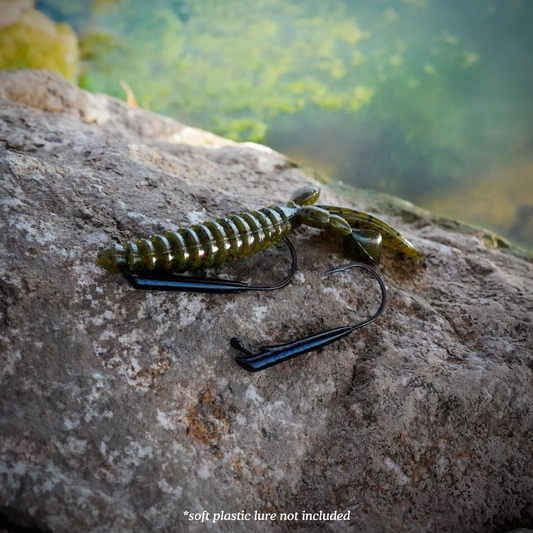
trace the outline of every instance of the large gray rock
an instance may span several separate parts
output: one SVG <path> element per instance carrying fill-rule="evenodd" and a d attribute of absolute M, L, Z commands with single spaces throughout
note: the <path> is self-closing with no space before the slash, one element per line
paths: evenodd
<path fill-rule="evenodd" d="M 434 217 L 400 201 L 399 216 L 380 214 L 411 239 L 427 258 L 421 264 L 388 251 L 379 268 L 388 286 L 389 304 L 381 320 L 333 345 L 257 374 L 248 374 L 234 364 L 229 339 L 237 334 L 255 346 L 284 342 L 368 316 L 379 302 L 375 283 L 356 271 L 325 278 L 320 273 L 344 261 L 335 245 L 310 228 L 301 228 L 293 239 L 299 258 L 299 273 L 287 288 L 271 293 L 227 296 L 138 292 L 95 267 L 95 254 L 109 243 L 138 238 L 239 211 L 285 201 L 310 179 L 277 153 L 254 145 L 241 146 L 102 96 L 85 93 L 48 72 L 1 73 L 0 79 L 0 177 L 1 189 L 0 280 L 0 509 L 4 528 L 19 526 L 54 532 L 245 531 L 487 532 L 530 526 L 533 515 L 533 268 L 531 262 L 483 230 L 452 232 Z M 282 247 L 245 261 L 220 267 L 218 275 L 255 280 L 281 278 L 289 265 Z M 360 204 L 325 187 L 320 202 L 368 209 L 381 203 L 359 192 Z M 251 512 L 250 521 L 200 522 L 186 513 Z M 351 512 L 348 521 L 302 520 L 302 512 Z M 277 514 L 275 521 L 254 521 L 254 512 Z M 298 520 L 281 520 L 280 513 L 299 512 Z"/>

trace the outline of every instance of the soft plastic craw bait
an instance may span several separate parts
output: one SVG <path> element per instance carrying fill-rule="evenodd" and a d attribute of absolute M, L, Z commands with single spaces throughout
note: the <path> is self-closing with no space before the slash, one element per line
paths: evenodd
<path fill-rule="evenodd" d="M 177 278 L 171 274 L 210 267 L 219 263 L 241 259 L 265 250 L 287 236 L 301 225 L 330 230 L 333 235 L 343 238 L 345 253 L 347 257 L 369 263 L 378 263 L 383 245 L 421 259 L 421 253 L 395 229 L 374 216 L 351 209 L 324 205 L 314 205 L 320 193 L 320 187 L 308 186 L 297 191 L 286 205 L 272 206 L 258 210 L 225 217 L 143 239 L 136 242 L 127 241 L 124 245 L 116 244 L 98 253 L 96 263 L 110 274 L 125 274 L 127 280 L 134 283 L 135 288 L 161 290 L 183 290 L 182 285 L 176 288 L 172 282 Z M 162 282 L 153 286 L 149 283 L 143 283 L 145 279 L 149 280 L 158 279 Z M 163 283 L 170 276 L 169 284 Z"/>
<path fill-rule="evenodd" d="M 118 243 L 98 253 L 96 263 L 110 274 L 121 274 L 135 289 L 219 293 L 277 290 L 288 284 L 294 275 L 297 264 L 294 248 L 286 237 L 295 229 L 302 225 L 328 230 L 336 237 L 342 238 L 345 254 L 349 258 L 369 263 L 378 263 L 383 245 L 417 258 L 422 258 L 420 252 L 396 230 L 376 217 L 352 209 L 315 204 L 320 194 L 320 187 L 308 186 L 297 191 L 286 205 L 273 206 L 225 217 L 132 242 Z M 291 271 L 284 281 L 272 286 L 252 286 L 237 281 L 174 275 L 182 272 L 205 268 L 227 261 L 234 261 L 265 250 L 284 239 L 292 255 Z M 384 309 L 386 297 L 385 287 L 378 273 L 369 266 L 357 263 L 331 271 L 335 272 L 353 267 L 361 267 L 370 272 L 380 284 L 382 300 L 378 313 L 358 324 L 333 330 L 282 346 L 263 347 L 258 355 L 250 354 L 238 339 L 232 339 L 232 345 L 248 357 L 237 357 L 237 362 L 246 369 L 256 371 L 328 344 L 375 320 Z"/>

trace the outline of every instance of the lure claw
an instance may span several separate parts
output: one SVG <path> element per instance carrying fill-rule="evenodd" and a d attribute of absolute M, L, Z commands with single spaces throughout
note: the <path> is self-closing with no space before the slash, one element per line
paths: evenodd
<path fill-rule="evenodd" d="M 231 339 L 230 343 L 232 347 L 238 350 L 247 357 L 237 356 L 234 360 L 243 368 L 251 372 L 256 372 L 281 363 L 298 356 L 320 348 L 332 343 L 367 325 L 376 320 L 382 313 L 386 305 L 386 287 L 379 273 L 368 265 L 360 263 L 352 263 L 352 264 L 335 268 L 325 273 L 326 275 L 339 272 L 353 268 L 363 268 L 372 274 L 379 284 L 382 298 L 379 309 L 369 318 L 356 324 L 333 329 L 317 334 L 286 344 L 271 346 L 264 346 L 259 348 L 259 353 L 255 354 L 244 348 L 242 341 L 236 338 Z"/>

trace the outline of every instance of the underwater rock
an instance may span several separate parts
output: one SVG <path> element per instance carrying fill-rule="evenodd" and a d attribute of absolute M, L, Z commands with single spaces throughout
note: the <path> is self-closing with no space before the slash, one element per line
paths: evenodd
<path fill-rule="evenodd" d="M 282 343 L 366 317 L 379 305 L 378 290 L 368 276 L 353 271 L 324 278 L 321 273 L 345 261 L 336 245 L 312 228 L 300 228 L 293 237 L 300 268 L 291 285 L 272 293 L 213 295 L 141 292 L 133 290 L 120 277 L 107 275 L 94 264 L 97 251 L 112 244 L 271 204 L 282 204 L 311 180 L 279 154 L 264 147 L 238 145 L 101 95 L 90 95 L 48 72 L 20 71 L 0 74 L 0 523 L 43 531 L 206 531 L 210 525 L 223 532 L 312 530 L 386 532 L 478 532 L 528 527 L 532 520 L 533 462 L 533 264 L 510 248 L 493 248 L 481 230 L 452 231 L 401 200 L 401 210 L 379 213 L 422 251 L 426 259 L 419 263 L 387 250 L 379 268 L 388 288 L 389 305 L 380 320 L 333 345 L 256 374 L 248 374 L 233 363 L 232 336 L 244 338 L 253 346 Z M 275 247 L 262 255 L 207 271 L 205 275 L 260 282 L 287 272 L 287 250 Z M 372 198 L 357 203 L 325 186 L 319 203 L 369 210 Z M 200 513 L 251 513 L 250 519 L 201 523 Z M 303 513 L 349 513 L 349 520 L 327 522 L 304 518 Z M 280 513 L 300 513 L 290 521 Z"/>
<path fill-rule="evenodd" d="M 0 2 L 0 70 L 13 69 L 26 69 L 30 68 L 45 69 L 58 72 L 71 81 L 75 81 L 77 76 L 78 62 L 78 39 L 73 29 L 67 23 L 56 23 L 45 15 L 32 7 L 33 2 L 25 0 L 14 0 L 6 2 Z"/>

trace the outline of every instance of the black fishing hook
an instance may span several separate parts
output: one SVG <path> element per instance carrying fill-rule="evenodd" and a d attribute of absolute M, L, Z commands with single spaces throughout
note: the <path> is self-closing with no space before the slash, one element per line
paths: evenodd
<path fill-rule="evenodd" d="M 386 287 L 379 273 L 368 265 L 360 263 L 352 263 L 352 264 L 336 268 L 325 273 L 325 275 L 342 271 L 353 268 L 363 268 L 372 274 L 379 284 L 382 298 L 380 306 L 376 313 L 369 318 L 356 324 L 337 328 L 303 338 L 299 340 L 286 344 L 271 346 L 264 346 L 259 348 L 259 353 L 255 354 L 245 348 L 241 340 L 233 337 L 230 342 L 231 346 L 241 352 L 245 356 L 236 356 L 235 361 L 243 368 L 251 372 L 256 372 L 281 363 L 298 356 L 320 348 L 332 343 L 369 324 L 376 320 L 382 313 L 386 304 Z"/>
<path fill-rule="evenodd" d="M 297 259 L 295 250 L 291 242 L 286 238 L 282 238 L 290 250 L 292 261 L 291 271 L 285 279 L 276 285 L 268 286 L 251 286 L 242 282 L 227 280 L 216 278 L 208 278 L 189 276 L 178 276 L 174 275 L 168 276 L 141 274 L 143 275 L 136 274 L 124 267 L 121 270 L 123 276 L 130 285 L 136 289 L 147 290 L 157 290 L 164 291 L 229 294 L 250 291 L 271 291 L 280 289 L 288 285 L 293 278 L 297 268 Z"/>

